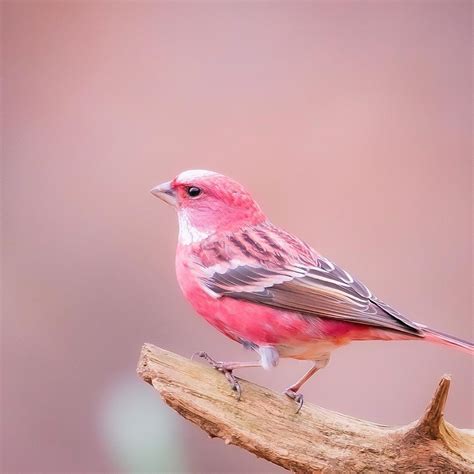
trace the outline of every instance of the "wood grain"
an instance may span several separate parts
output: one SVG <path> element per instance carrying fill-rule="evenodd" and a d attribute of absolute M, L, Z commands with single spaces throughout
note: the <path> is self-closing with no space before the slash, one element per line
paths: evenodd
<path fill-rule="evenodd" d="M 474 431 L 456 428 L 445 421 L 443 413 L 451 379 L 446 375 L 441 379 L 431 402 L 420 420 L 403 427 L 392 427 L 377 424 L 334 412 L 306 403 L 299 414 L 295 414 L 295 404 L 285 396 L 241 379 L 242 397 L 237 401 L 224 375 L 209 367 L 146 343 L 142 349 L 137 370 L 140 377 L 156 389 L 167 404 L 188 420 L 194 423 L 211 435 L 223 439 L 226 444 L 234 444 L 284 468 L 296 472 L 340 471 L 349 472 L 375 471 L 384 472 L 431 471 L 474 472 Z"/>

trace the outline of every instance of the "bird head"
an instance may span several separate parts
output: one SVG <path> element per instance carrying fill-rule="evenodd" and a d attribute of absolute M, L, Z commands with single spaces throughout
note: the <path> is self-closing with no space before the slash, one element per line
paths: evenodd
<path fill-rule="evenodd" d="M 151 190 L 152 194 L 176 208 L 178 214 L 180 230 L 179 240 L 183 245 L 197 242 L 216 232 L 231 231 L 239 229 L 246 225 L 255 225 L 264 221 L 265 217 L 258 205 L 244 187 L 237 182 L 225 176 L 214 172 L 202 170 L 189 170 L 181 173 L 171 181 L 158 185 Z"/>

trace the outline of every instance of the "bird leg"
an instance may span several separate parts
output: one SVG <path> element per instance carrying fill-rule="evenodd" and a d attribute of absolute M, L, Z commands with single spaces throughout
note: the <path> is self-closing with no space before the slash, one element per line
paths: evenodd
<path fill-rule="evenodd" d="M 302 385 L 306 382 L 319 370 L 325 367 L 329 361 L 329 357 L 325 359 L 315 361 L 313 367 L 306 372 L 296 383 L 286 389 L 285 394 L 290 398 L 294 400 L 298 403 L 298 407 L 296 413 L 300 411 L 302 407 L 304 402 L 304 398 L 302 394 L 298 393 Z"/>
<path fill-rule="evenodd" d="M 241 388 L 239 383 L 237 379 L 233 374 L 233 370 L 240 368 L 257 367 L 261 367 L 261 362 L 225 362 L 217 361 L 212 358 L 205 352 L 197 352 L 193 354 L 192 359 L 197 356 L 205 360 L 214 368 L 219 371 L 223 373 L 228 381 L 233 391 L 237 392 L 237 400 L 240 400 L 241 394 Z"/>

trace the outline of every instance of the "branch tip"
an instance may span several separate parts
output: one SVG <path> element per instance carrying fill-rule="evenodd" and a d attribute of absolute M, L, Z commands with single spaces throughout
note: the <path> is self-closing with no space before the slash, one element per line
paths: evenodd
<path fill-rule="evenodd" d="M 415 428 L 418 433 L 423 434 L 433 439 L 440 438 L 441 434 L 440 433 L 441 428 L 444 423 L 444 412 L 452 376 L 445 374 L 441 379 L 432 398 L 423 415 L 420 419 Z"/>
<path fill-rule="evenodd" d="M 136 371 L 139 377 L 143 379 L 146 382 L 151 385 L 153 380 L 153 371 L 149 367 L 149 355 L 152 350 L 152 345 L 150 348 L 150 345 L 145 343 L 141 349 L 139 361 Z"/>

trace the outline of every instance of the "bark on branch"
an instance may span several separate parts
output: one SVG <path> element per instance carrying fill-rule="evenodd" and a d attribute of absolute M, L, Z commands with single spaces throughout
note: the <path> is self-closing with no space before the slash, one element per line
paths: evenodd
<path fill-rule="evenodd" d="M 137 370 L 141 378 L 153 386 L 167 404 L 188 420 L 198 425 L 212 437 L 222 438 L 226 444 L 234 444 L 284 468 L 297 472 L 334 471 L 352 472 L 371 471 L 386 472 L 390 471 L 403 472 L 420 470 L 450 472 L 474 472 L 474 431 L 458 429 L 444 421 L 444 409 L 450 383 L 449 375 L 442 378 L 430 403 L 423 416 L 418 421 L 403 427 L 393 427 L 380 425 L 334 412 L 306 403 L 299 414 L 295 414 L 295 404 L 286 397 L 241 379 L 242 395 L 240 402 L 235 399 L 224 376 L 214 369 L 146 343 L 142 349 Z"/>

